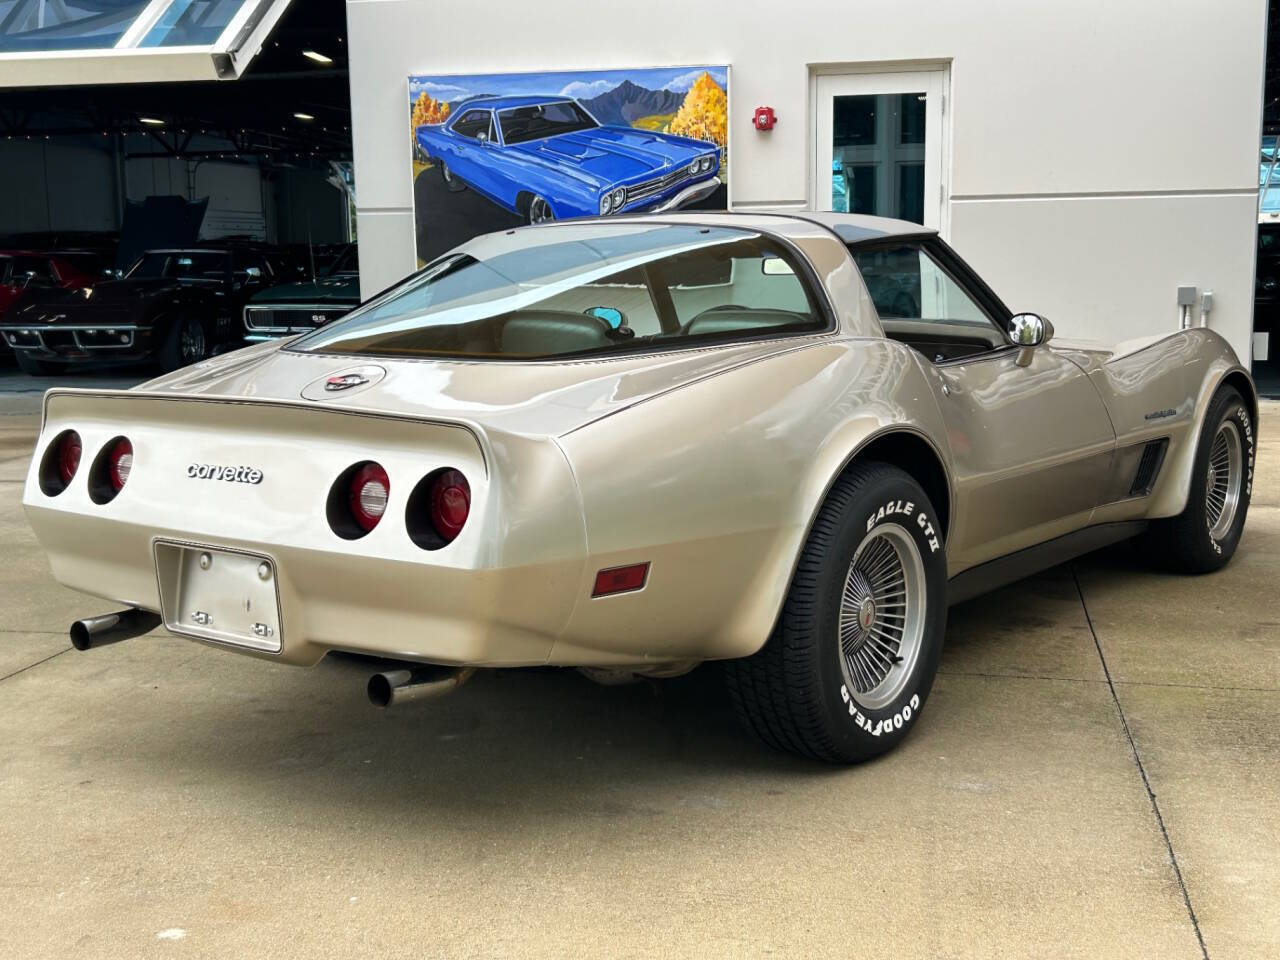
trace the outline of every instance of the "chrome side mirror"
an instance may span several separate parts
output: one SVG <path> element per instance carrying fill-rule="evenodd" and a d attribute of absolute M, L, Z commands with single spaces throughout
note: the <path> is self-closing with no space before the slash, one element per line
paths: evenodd
<path fill-rule="evenodd" d="M 1046 318 L 1034 313 L 1021 313 L 1013 316 L 1010 321 L 1008 330 L 1010 339 L 1020 349 L 1016 362 L 1020 366 L 1030 365 L 1034 348 L 1046 344 L 1052 337 L 1054 332 L 1052 324 Z"/>

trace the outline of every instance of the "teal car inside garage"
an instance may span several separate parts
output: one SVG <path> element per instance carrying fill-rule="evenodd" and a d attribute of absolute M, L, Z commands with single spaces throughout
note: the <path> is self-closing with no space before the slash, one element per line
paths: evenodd
<path fill-rule="evenodd" d="M 344 315 L 360 303 L 358 245 L 348 245 L 327 270 L 312 279 L 276 285 L 261 291 L 250 299 L 243 311 L 244 337 L 247 342 L 262 342 L 312 330 Z"/>

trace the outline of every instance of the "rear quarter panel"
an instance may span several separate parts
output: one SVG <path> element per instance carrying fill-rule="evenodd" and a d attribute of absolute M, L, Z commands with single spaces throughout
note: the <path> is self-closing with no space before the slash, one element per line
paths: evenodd
<path fill-rule="evenodd" d="M 1150 496 L 1138 501 L 1124 501 L 1101 506 L 1094 516 L 1094 523 L 1139 517 L 1159 518 L 1177 515 L 1184 509 L 1190 486 L 1192 461 L 1207 407 L 1226 376 L 1239 373 L 1248 376 L 1228 342 L 1212 330 L 1196 327 L 1159 338 L 1121 344 L 1111 351 L 1066 348 L 1062 351 L 1085 369 L 1107 406 L 1117 438 L 1117 463 L 1124 448 L 1168 436 L 1169 446 L 1157 483 Z M 1251 388 L 1245 402 L 1256 412 L 1256 400 Z"/>
<path fill-rule="evenodd" d="M 932 394 L 909 348 L 891 341 L 866 339 L 818 342 L 706 379 L 575 430 L 561 439 L 581 490 L 587 529 L 588 557 L 578 601 L 566 631 L 552 651 L 552 662 L 601 662 L 612 654 L 629 661 L 735 657 L 751 654 L 766 641 L 787 590 L 800 547 L 830 484 L 859 447 L 887 429 L 911 429 L 935 441 L 946 436 Z M 643 591 L 591 599 L 589 580 L 602 568 L 650 561 L 649 579 Z"/>

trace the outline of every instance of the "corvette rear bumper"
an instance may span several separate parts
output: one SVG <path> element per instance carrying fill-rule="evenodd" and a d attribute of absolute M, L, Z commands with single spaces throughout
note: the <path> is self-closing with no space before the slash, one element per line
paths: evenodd
<path fill-rule="evenodd" d="M 555 443 L 504 435 L 497 454 L 485 433 L 461 424 L 363 415 L 317 404 L 208 401 L 124 392 L 56 391 L 46 400 L 46 423 L 28 474 L 23 501 L 30 527 L 46 550 L 55 579 L 78 591 L 162 615 L 169 630 L 239 652 L 295 664 L 312 664 L 334 649 L 451 665 L 524 665 L 545 663 L 585 589 L 586 543 L 580 504 L 566 459 Z M 471 484 L 471 512 L 459 537 L 442 547 L 421 546 L 410 534 L 411 493 L 433 470 L 459 469 Z M 349 539 L 332 527 L 326 510 L 336 484 L 352 464 L 376 459 L 390 479 L 390 503 L 376 528 Z M 173 589 L 189 549 L 249 557 L 268 563 L 270 591 L 264 596 L 252 580 L 216 581 L 212 607 L 186 599 L 197 594 Z M 104 495 L 94 478 L 110 445 L 121 435 L 133 444 L 132 470 L 117 496 Z M 81 466 L 61 489 L 47 480 L 52 444 L 66 430 L 76 430 L 83 450 Z M 226 613 L 251 609 L 274 605 L 270 616 L 252 616 L 219 638 Z M 252 642 L 259 622 L 268 643 Z M 218 558 L 215 571 L 231 565 Z"/>
<path fill-rule="evenodd" d="M 163 616 L 171 633 L 238 652 L 297 665 L 313 665 L 332 649 L 441 664 L 508 666 L 544 664 L 581 583 L 582 557 L 517 569 L 468 569 L 353 555 L 339 547 L 328 550 L 285 544 L 265 544 L 186 531 L 161 531 L 117 520 L 97 519 L 28 504 L 28 517 L 48 555 L 55 578 L 73 589 Z M 176 607 L 171 596 L 161 599 L 173 577 L 171 546 L 176 543 L 216 551 L 241 552 L 266 559 L 273 567 L 278 591 L 279 650 L 272 650 L 201 636 L 197 625 L 186 622 L 199 611 Z"/>

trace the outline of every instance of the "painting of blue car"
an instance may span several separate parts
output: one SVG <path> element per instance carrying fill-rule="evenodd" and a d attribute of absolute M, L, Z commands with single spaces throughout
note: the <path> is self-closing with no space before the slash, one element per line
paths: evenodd
<path fill-rule="evenodd" d="M 470 188 L 531 224 L 567 218 L 677 209 L 704 199 L 719 187 L 720 151 L 717 143 L 627 126 L 601 124 L 576 98 L 560 96 L 481 96 L 462 101 L 443 123 L 420 125 L 414 132 L 419 159 L 435 166 L 448 189 Z"/>

